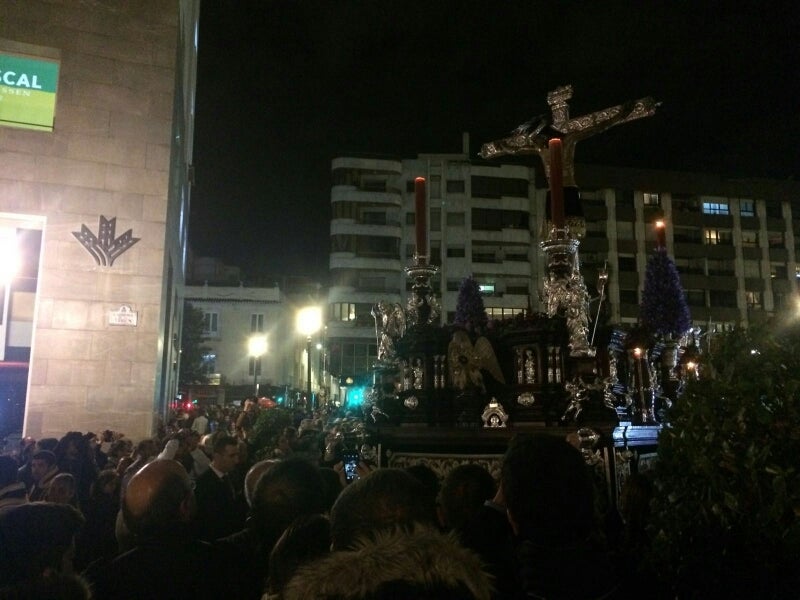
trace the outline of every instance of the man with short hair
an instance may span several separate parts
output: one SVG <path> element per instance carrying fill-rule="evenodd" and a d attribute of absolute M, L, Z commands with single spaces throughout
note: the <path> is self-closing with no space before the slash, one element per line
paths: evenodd
<path fill-rule="evenodd" d="M 53 452 L 46 450 L 39 450 L 32 455 L 31 462 L 31 477 L 33 484 L 29 490 L 29 499 L 31 502 L 45 499 L 51 483 L 53 479 L 59 472 L 56 456 Z"/>
<path fill-rule="evenodd" d="M 423 485 L 409 473 L 398 469 L 378 469 L 347 486 L 339 496 L 331 511 L 331 526 L 332 546 L 334 550 L 346 550 L 359 538 L 365 536 L 373 536 L 376 532 L 391 530 L 395 528 L 410 529 L 419 524 L 434 526 L 433 515 L 427 502 Z"/>
<path fill-rule="evenodd" d="M 191 534 L 191 522 L 196 509 L 191 480 L 182 465 L 176 461 L 164 459 L 154 461 L 146 465 L 131 478 L 123 502 L 122 510 L 125 523 L 133 537 L 134 548 L 107 563 L 97 562 L 84 574 L 93 584 L 93 599 L 174 599 L 199 600 L 225 597 L 231 581 L 229 567 L 221 555 L 209 544 L 195 540 Z"/>
<path fill-rule="evenodd" d="M 212 459 L 208 469 L 197 478 L 195 493 L 198 507 L 196 525 L 199 538 L 209 542 L 241 530 L 244 524 L 244 514 L 237 500 L 233 484 L 228 476 L 239 460 L 238 439 L 228 435 L 218 435 L 213 441 Z"/>
<path fill-rule="evenodd" d="M 240 586 L 240 597 L 259 598 L 264 589 L 266 570 L 273 547 L 284 531 L 296 518 L 323 513 L 325 509 L 324 483 L 318 467 L 302 457 L 291 457 L 284 460 L 259 462 L 261 473 L 254 485 L 250 500 L 250 510 L 246 528 L 217 542 L 218 546 L 230 556 L 236 557 L 240 573 L 237 579 Z"/>

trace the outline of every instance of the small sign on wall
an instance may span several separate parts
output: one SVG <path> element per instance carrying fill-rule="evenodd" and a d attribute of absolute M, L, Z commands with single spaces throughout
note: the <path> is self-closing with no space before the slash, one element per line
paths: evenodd
<path fill-rule="evenodd" d="M 118 309 L 109 311 L 109 325 L 120 326 L 129 326 L 136 327 L 138 324 L 138 313 L 132 310 L 130 306 L 124 305 Z"/>

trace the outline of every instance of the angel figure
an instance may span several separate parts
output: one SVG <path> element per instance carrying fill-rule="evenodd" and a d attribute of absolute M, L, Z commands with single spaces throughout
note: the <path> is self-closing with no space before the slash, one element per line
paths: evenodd
<path fill-rule="evenodd" d="M 467 333 L 462 331 L 458 331 L 454 333 L 448 348 L 448 361 L 451 380 L 454 387 L 460 390 L 465 390 L 469 388 L 476 388 L 485 394 L 486 390 L 481 371 L 485 370 L 489 372 L 493 378 L 500 382 L 506 383 L 490 342 L 484 337 L 479 337 L 473 346 Z"/>
<path fill-rule="evenodd" d="M 376 336 L 376 340 L 378 347 L 378 359 L 381 361 L 389 361 L 395 358 L 395 351 L 394 344 L 395 340 L 403 336 L 405 332 L 406 322 L 405 313 L 399 303 L 390 303 L 381 301 L 373 306 L 371 313 L 375 320 Z"/>

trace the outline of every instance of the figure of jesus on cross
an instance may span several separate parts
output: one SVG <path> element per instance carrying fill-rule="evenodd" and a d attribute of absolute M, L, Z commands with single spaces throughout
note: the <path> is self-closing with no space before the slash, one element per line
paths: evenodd
<path fill-rule="evenodd" d="M 538 154 L 542 161 L 546 177 L 550 182 L 550 161 L 549 140 L 555 138 L 561 139 L 562 144 L 563 182 L 564 187 L 575 187 L 574 168 L 574 157 L 575 145 L 580 141 L 617 125 L 653 115 L 658 105 L 650 96 L 570 119 L 567 101 L 572 97 L 572 86 L 564 86 L 551 91 L 546 98 L 551 110 L 551 117 L 541 116 L 516 128 L 509 137 L 484 144 L 479 154 L 482 158 L 489 159 L 505 155 L 526 154 Z"/>

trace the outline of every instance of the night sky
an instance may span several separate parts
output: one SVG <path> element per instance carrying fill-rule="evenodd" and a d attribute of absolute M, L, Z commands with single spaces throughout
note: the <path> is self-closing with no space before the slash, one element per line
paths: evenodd
<path fill-rule="evenodd" d="M 196 183 L 192 200 L 190 242 L 196 255 L 215 256 L 243 268 L 249 278 L 305 274 L 326 282 L 330 210 L 330 164 L 333 157 L 367 153 L 410 159 L 420 152 L 460 152 L 462 132 L 470 132 L 473 155 L 486 142 L 503 136 L 533 116 L 547 112 L 546 92 L 572 83 L 571 115 L 575 116 L 648 95 L 663 103 L 655 116 L 612 129 L 577 145 L 576 162 L 717 173 L 724 176 L 785 178 L 800 177 L 800 104 L 798 100 L 800 57 L 800 2 L 581 2 L 488 0 L 360 1 L 308 0 L 202 0 L 194 155 Z"/>

